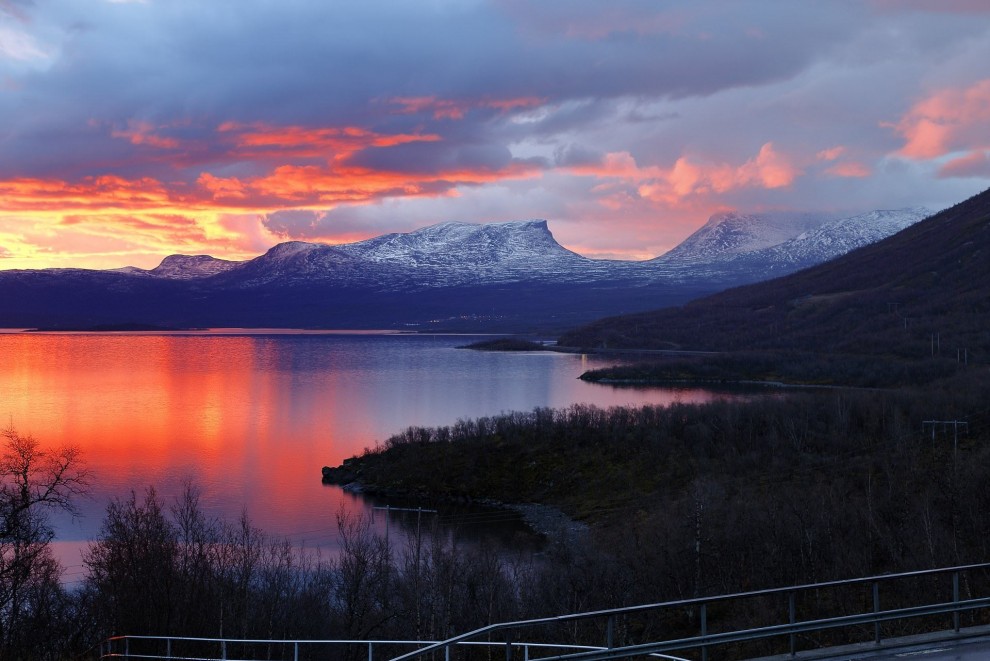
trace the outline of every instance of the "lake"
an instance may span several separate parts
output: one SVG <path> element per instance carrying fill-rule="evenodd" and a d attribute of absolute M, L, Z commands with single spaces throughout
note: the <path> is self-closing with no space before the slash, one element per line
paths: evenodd
<path fill-rule="evenodd" d="M 0 333 L 0 417 L 23 435 L 32 435 L 44 445 L 78 445 L 92 474 L 90 495 L 78 501 L 79 518 L 56 517 L 57 549 L 70 579 L 82 574 L 78 550 L 98 534 L 107 502 L 153 486 L 169 503 L 188 480 L 202 489 L 202 504 L 209 513 L 235 519 L 245 510 L 255 525 L 309 547 L 336 547 L 335 516 L 339 511 L 368 512 L 371 505 L 362 498 L 321 483 L 321 466 L 334 465 L 409 426 L 432 426 L 508 411 L 586 403 L 602 406 L 709 401 L 714 395 L 703 390 L 631 389 L 585 383 L 576 377 L 589 368 L 616 363 L 583 355 L 553 353 L 493 353 L 456 349 L 481 337 L 457 335 L 232 330 L 185 333 Z"/>

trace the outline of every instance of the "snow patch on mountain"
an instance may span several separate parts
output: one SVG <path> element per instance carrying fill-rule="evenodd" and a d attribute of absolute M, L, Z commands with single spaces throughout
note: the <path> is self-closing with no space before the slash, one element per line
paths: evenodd
<path fill-rule="evenodd" d="M 652 261 L 673 265 L 723 260 L 739 254 L 757 251 L 781 244 L 800 235 L 817 229 L 836 218 L 836 214 L 828 213 L 784 212 L 746 213 L 732 211 L 712 215 L 704 226 L 700 228 L 672 250 Z"/>
<path fill-rule="evenodd" d="M 352 255 L 374 262 L 401 263 L 413 268 L 459 264 L 477 266 L 520 262 L 551 257 L 585 261 L 583 257 L 560 246 L 553 237 L 545 220 L 531 220 L 488 224 L 482 225 L 452 222 L 437 224 L 413 232 L 388 234 L 365 241 L 339 247 Z"/>
<path fill-rule="evenodd" d="M 761 250 L 747 252 L 736 256 L 735 261 L 750 263 L 772 269 L 805 267 L 833 259 L 860 247 L 874 243 L 890 236 L 931 215 L 932 211 L 922 206 L 891 210 L 876 210 L 853 216 L 833 220 L 783 243 Z"/>

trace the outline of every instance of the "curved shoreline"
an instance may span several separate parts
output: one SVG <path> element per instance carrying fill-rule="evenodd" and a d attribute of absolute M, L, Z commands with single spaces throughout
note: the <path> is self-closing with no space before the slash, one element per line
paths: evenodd
<path fill-rule="evenodd" d="M 524 524 L 535 533 L 551 541 L 569 544 L 585 541 L 591 528 L 587 524 L 573 519 L 556 507 L 540 503 L 510 503 L 489 499 L 453 498 L 433 493 L 427 494 L 410 494 L 366 485 L 354 477 L 346 479 L 354 474 L 349 468 L 343 465 L 336 467 L 323 466 L 323 483 L 339 486 L 348 493 L 373 495 L 384 499 L 397 498 L 416 500 L 432 499 L 436 501 L 456 505 L 472 504 L 514 511 L 519 514 Z M 343 483 L 334 477 L 348 480 Z M 350 463 L 346 459 L 344 464 Z"/>

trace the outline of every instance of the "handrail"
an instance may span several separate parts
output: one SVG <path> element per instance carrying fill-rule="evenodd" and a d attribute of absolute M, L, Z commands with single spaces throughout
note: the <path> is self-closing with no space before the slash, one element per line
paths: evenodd
<path fill-rule="evenodd" d="M 393 658 L 391 661 L 405 661 L 467 640 L 474 637 L 499 631 L 592 618 L 611 617 L 651 610 L 678 608 L 703 605 L 716 602 L 783 594 L 819 589 L 854 585 L 923 576 L 990 568 L 990 563 L 979 563 L 943 568 L 912 571 L 866 577 L 743 592 L 625 607 L 492 624 L 413 651 Z M 878 613 L 870 613 L 871 618 Z"/>
<path fill-rule="evenodd" d="M 310 645 L 357 645 L 371 647 L 385 645 L 417 645 L 432 644 L 439 641 L 373 639 L 266 639 L 149 635 L 118 635 L 103 639 L 109 650 L 113 643 L 134 640 L 173 642 L 193 642 L 227 644 Z M 549 643 L 522 641 L 511 643 L 517 647 L 542 649 L 595 650 L 604 649 L 600 646 L 565 643 Z M 169 654 L 143 654 L 126 651 L 121 654 L 110 651 L 103 653 L 101 649 L 100 658 L 173 659 L 190 659 L 194 657 L 180 657 Z M 460 644 L 467 646 L 504 646 L 505 643 L 489 641 L 466 641 Z M 686 661 L 669 655 L 656 654 L 656 656 L 677 661 Z M 211 661 L 205 658 L 196 657 L 200 661 Z"/>
<path fill-rule="evenodd" d="M 670 650 L 692 649 L 720 644 L 750 641 L 783 635 L 801 633 L 902 619 L 970 610 L 978 608 L 990 607 L 990 597 L 977 599 L 897 609 L 815 620 L 736 631 L 732 631 L 631 646 L 611 648 L 601 648 L 597 652 L 541 657 L 538 661 L 591 661 L 626 657 Z"/>

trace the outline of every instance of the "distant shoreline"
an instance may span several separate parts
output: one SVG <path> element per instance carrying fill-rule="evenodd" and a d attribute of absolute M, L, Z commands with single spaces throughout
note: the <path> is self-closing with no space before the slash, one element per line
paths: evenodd
<path fill-rule="evenodd" d="M 153 327 L 134 327 L 93 326 L 85 327 L 0 328 L 0 334 L 19 334 L 23 333 L 42 334 L 91 334 L 176 335 L 225 336 L 240 335 L 283 335 L 288 336 L 311 335 L 325 335 L 356 336 L 360 335 L 379 336 L 459 336 L 472 337 L 494 335 L 493 333 L 479 332 L 432 331 L 385 329 L 330 329 L 239 327 L 195 327 L 185 328 Z"/>

